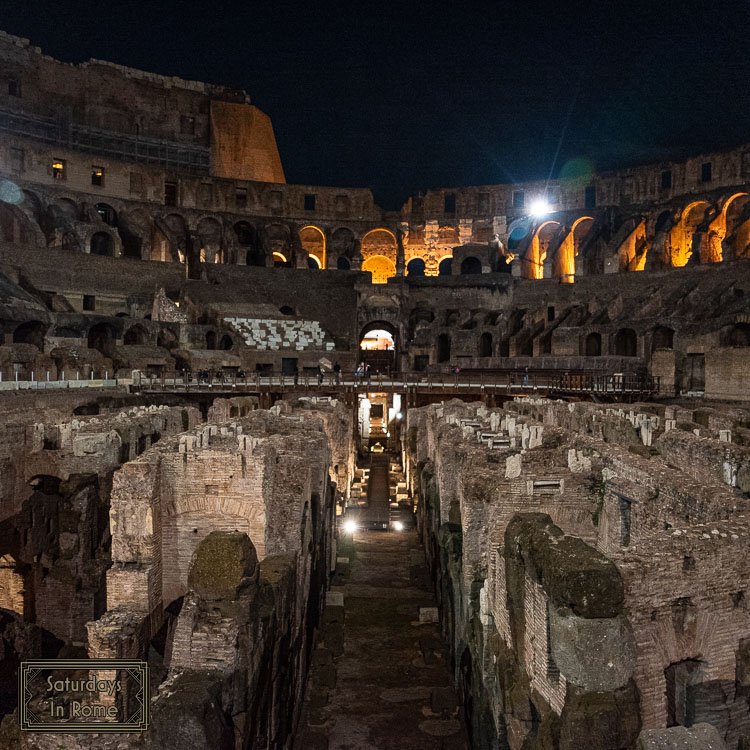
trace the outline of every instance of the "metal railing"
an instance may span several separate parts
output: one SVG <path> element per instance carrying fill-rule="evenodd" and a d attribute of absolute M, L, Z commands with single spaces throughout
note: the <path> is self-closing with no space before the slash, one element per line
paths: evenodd
<path fill-rule="evenodd" d="M 420 391 L 491 392 L 559 394 L 590 393 L 608 395 L 641 393 L 653 395 L 659 393 L 659 378 L 635 373 L 590 374 L 572 373 L 527 373 L 523 371 L 510 371 L 506 373 L 432 373 L 418 372 L 396 373 L 375 373 L 368 377 L 358 376 L 355 372 L 342 372 L 337 375 L 333 372 L 288 374 L 276 372 L 255 373 L 250 375 L 239 373 L 222 374 L 216 373 L 176 373 L 156 375 L 141 375 L 140 384 L 134 383 L 135 389 L 158 391 L 224 390 L 235 391 L 319 391 L 323 390 L 400 391 L 416 390 Z"/>

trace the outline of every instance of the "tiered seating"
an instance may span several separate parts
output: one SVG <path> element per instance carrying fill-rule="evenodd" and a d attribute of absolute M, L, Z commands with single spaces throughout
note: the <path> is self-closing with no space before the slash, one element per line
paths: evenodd
<path fill-rule="evenodd" d="M 223 320 L 241 336 L 248 347 L 258 350 L 282 350 L 289 349 L 299 351 L 309 350 L 334 351 L 335 344 L 321 327 L 318 321 L 247 318 L 230 317 Z"/>

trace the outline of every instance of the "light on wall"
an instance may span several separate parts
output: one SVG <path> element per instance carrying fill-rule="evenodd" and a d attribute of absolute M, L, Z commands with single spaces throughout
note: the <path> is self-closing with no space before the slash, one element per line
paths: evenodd
<path fill-rule="evenodd" d="M 550 205 L 545 198 L 540 197 L 534 200 L 531 204 L 529 210 L 531 215 L 538 218 L 547 215 L 551 209 Z"/>

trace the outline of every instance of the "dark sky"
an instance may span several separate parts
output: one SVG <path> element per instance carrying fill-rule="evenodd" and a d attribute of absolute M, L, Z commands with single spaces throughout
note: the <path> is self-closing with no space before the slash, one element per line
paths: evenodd
<path fill-rule="evenodd" d="M 490 183 L 555 176 L 574 157 L 589 157 L 598 170 L 750 142 L 750 2 L 746 0 L 586 0 L 578 3 L 526 0 L 487 2 L 314 2 L 299 5 L 281 0 L 262 2 L 86 2 L 82 0 L 2 0 L 0 29 L 29 38 L 54 57 L 73 62 L 96 57 L 160 73 L 242 87 L 272 118 L 288 182 L 371 187 L 382 206 L 396 209 L 410 193 L 433 187 Z"/>

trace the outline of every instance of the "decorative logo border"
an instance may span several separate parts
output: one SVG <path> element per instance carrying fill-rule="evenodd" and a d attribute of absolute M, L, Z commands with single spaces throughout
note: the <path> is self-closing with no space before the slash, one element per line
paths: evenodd
<path fill-rule="evenodd" d="M 30 732 L 69 733 L 98 733 L 102 732 L 119 733 L 132 733 L 145 731 L 148 727 L 149 719 L 149 670 L 147 662 L 131 660 L 99 659 L 61 660 L 34 660 L 22 662 L 19 669 L 19 717 L 21 730 Z M 123 721 L 116 722 L 91 720 L 78 722 L 67 719 L 41 721 L 39 717 L 29 710 L 28 701 L 34 696 L 29 689 L 30 681 L 44 670 L 89 670 L 125 671 L 131 681 L 129 694 L 138 704 L 129 716 Z"/>

